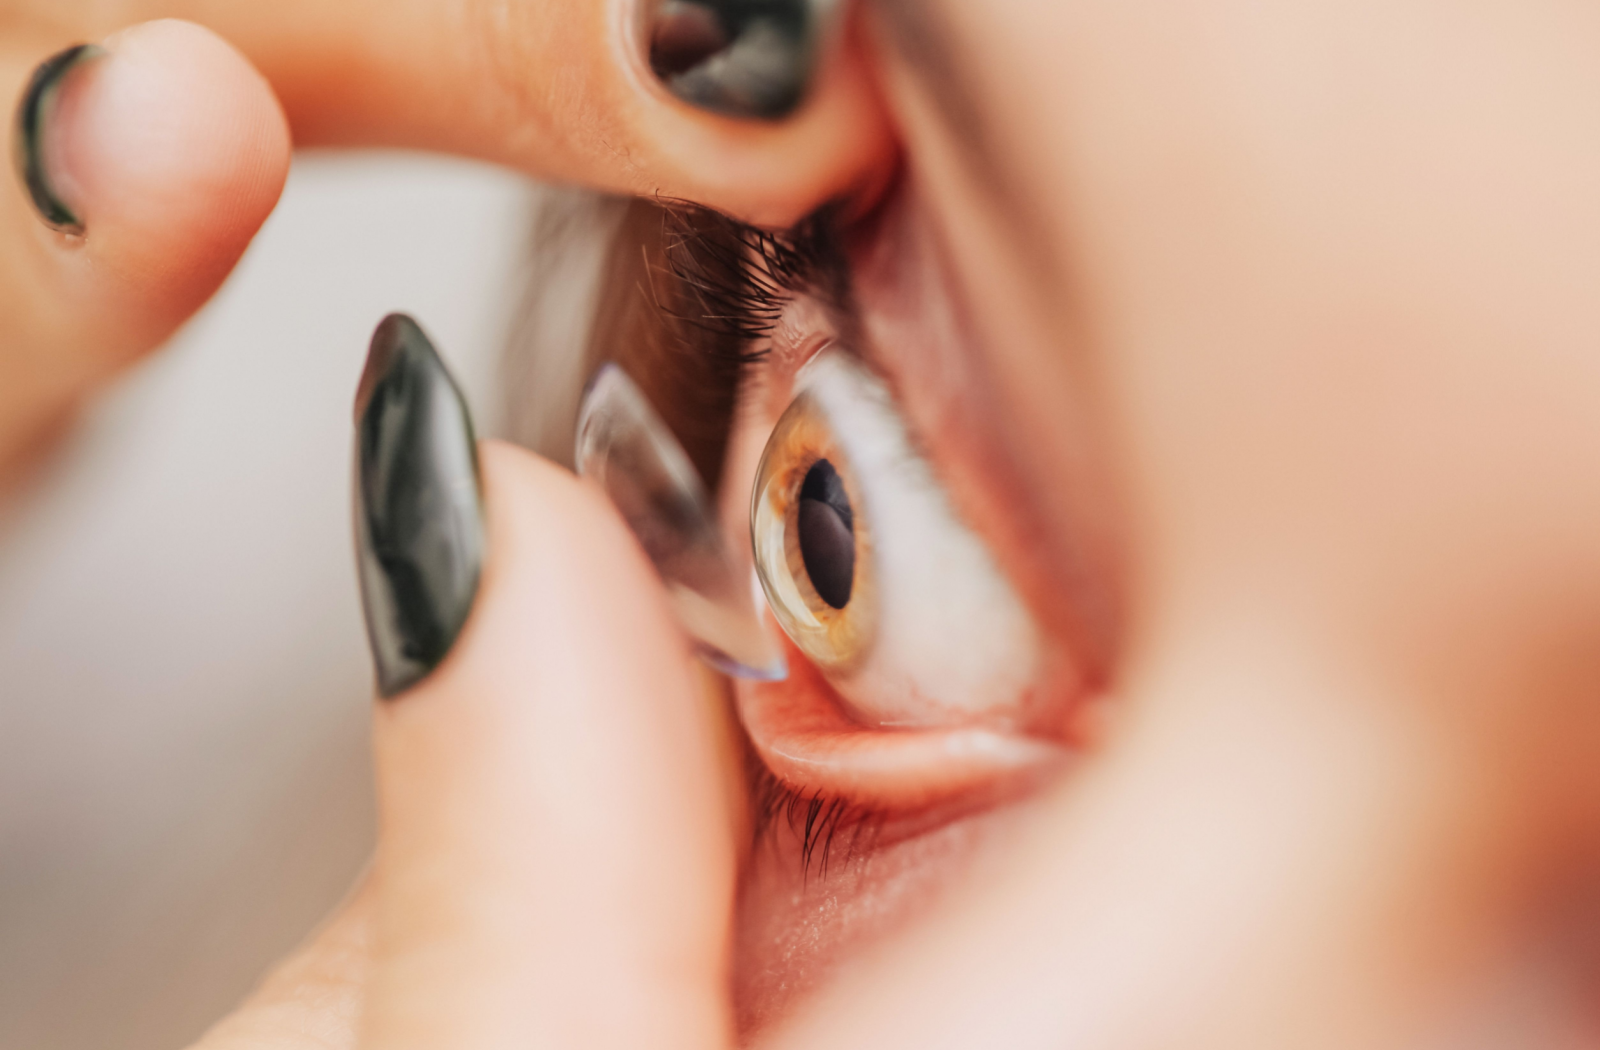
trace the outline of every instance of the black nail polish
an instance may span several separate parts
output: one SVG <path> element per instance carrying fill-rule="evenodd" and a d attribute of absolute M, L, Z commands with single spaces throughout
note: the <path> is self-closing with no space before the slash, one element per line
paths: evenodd
<path fill-rule="evenodd" d="M 408 317 L 392 314 L 377 327 L 356 399 L 355 531 L 360 583 L 380 696 L 391 698 L 421 681 L 444 660 L 465 624 L 478 590 L 484 543 L 475 439 L 469 413 L 460 391 L 422 329 Z"/>
<path fill-rule="evenodd" d="M 788 116 L 802 101 L 813 71 L 823 19 L 834 0 L 645 0 L 651 7 L 648 44 L 651 68 L 675 96 L 702 109 L 735 117 L 774 120 Z"/>
<path fill-rule="evenodd" d="M 74 209 L 62 200 L 51 180 L 45 161 L 45 139 L 59 89 L 70 72 L 86 61 L 104 55 L 104 50 L 94 45 L 78 45 L 67 49 L 47 60 L 36 69 L 20 102 L 15 121 L 14 142 L 14 160 L 19 174 L 39 215 L 47 225 L 62 232 L 82 236 L 85 227 Z"/>

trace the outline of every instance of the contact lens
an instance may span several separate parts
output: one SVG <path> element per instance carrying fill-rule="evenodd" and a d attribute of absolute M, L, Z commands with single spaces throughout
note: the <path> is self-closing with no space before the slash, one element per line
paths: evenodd
<path fill-rule="evenodd" d="M 728 675 L 759 680 L 780 680 L 788 675 L 784 657 L 761 621 L 749 572 L 741 572 L 726 546 L 701 479 L 682 448 L 637 387 L 619 366 L 607 363 L 594 376 L 580 410 L 576 446 L 577 472 L 596 481 L 606 492 L 660 574 L 680 622 L 708 663 Z"/>
<path fill-rule="evenodd" d="M 775 619 L 802 653 L 827 674 L 848 676 L 858 669 L 870 650 L 878 627 L 874 547 L 856 460 L 875 446 L 857 441 L 854 455 L 846 445 L 863 435 L 873 439 L 885 428 L 898 435 L 898 425 L 888 413 L 887 394 L 867 372 L 836 351 L 826 351 L 809 364 L 798 381 L 798 392 L 773 429 L 757 471 L 752 499 L 751 534 L 757 574 Z"/>

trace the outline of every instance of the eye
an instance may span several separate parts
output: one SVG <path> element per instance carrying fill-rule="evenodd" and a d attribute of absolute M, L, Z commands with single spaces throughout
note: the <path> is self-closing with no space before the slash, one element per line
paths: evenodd
<path fill-rule="evenodd" d="M 854 717 L 868 725 L 929 726 L 976 720 L 1004 721 L 1021 710 L 1037 671 L 1039 643 L 1036 626 L 980 541 L 959 519 L 926 461 L 916 451 L 882 382 L 854 359 L 837 350 L 825 350 L 799 375 L 794 399 L 777 423 L 761 459 L 753 491 L 751 529 L 757 573 L 775 618 L 800 651 L 822 672 Z"/>

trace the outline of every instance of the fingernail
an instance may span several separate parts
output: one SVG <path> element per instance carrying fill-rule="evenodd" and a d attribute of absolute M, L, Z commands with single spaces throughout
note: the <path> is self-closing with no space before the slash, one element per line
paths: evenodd
<path fill-rule="evenodd" d="M 791 113 L 803 99 L 815 66 L 822 25 L 835 0 L 644 0 L 650 7 L 648 38 L 650 67 L 676 97 L 697 107 L 728 116 L 767 120 L 781 119 Z"/>
<path fill-rule="evenodd" d="M 387 317 L 376 329 L 355 402 L 356 431 L 355 531 L 361 589 L 380 696 L 391 699 L 426 678 L 446 658 L 467 619 L 476 596 L 485 547 L 475 437 L 465 400 L 428 338 L 411 318 L 398 314 Z"/>
<path fill-rule="evenodd" d="M 88 61 L 106 55 L 105 50 L 95 45 L 78 45 L 67 49 L 47 60 L 36 69 L 22 98 L 16 115 L 14 137 L 14 159 L 18 172 L 41 219 L 52 228 L 65 233 L 82 236 L 84 227 L 76 210 L 63 199 L 49 169 L 48 148 L 54 114 L 60 90 L 70 74 Z"/>

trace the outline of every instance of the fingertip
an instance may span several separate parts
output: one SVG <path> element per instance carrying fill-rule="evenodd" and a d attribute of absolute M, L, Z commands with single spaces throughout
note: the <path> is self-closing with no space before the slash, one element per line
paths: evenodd
<path fill-rule="evenodd" d="M 375 737 L 381 822 L 378 954 L 366 1019 L 368 1045 L 399 1047 L 570 1041 L 575 1045 L 718 1046 L 726 1042 L 722 1005 L 735 855 L 720 741 L 709 705 L 699 702 L 695 665 L 646 558 L 602 495 L 570 473 L 510 445 L 485 441 L 479 451 L 489 551 L 476 604 L 452 652 L 427 679 L 378 709 Z M 586 1005 L 596 987 L 647 989 L 624 1013 L 596 1015 Z M 662 972 L 679 982 L 664 993 L 657 987 Z"/>
<path fill-rule="evenodd" d="M 783 121 L 743 120 L 690 107 L 652 82 L 647 68 L 633 70 L 636 137 L 658 155 L 655 191 L 705 203 L 744 221 L 767 227 L 788 227 L 823 205 L 839 207 L 847 214 L 858 214 L 876 204 L 894 178 L 899 165 L 899 148 L 866 54 L 867 43 L 857 18 L 851 15 L 822 59 L 804 103 Z"/>
<path fill-rule="evenodd" d="M 512 444 L 492 440 L 479 443 L 479 456 L 488 552 L 476 603 L 458 644 L 441 670 L 453 683 L 451 693 L 473 692 L 474 702 L 507 689 L 580 689 L 635 667 L 693 666 L 690 649 L 674 621 L 649 562 L 603 495 L 568 471 Z M 462 687 L 462 680 L 477 679 L 475 691 Z"/>
<path fill-rule="evenodd" d="M 140 24 L 107 39 L 100 56 L 84 63 L 62 87 L 52 117 L 45 159 L 55 187 L 87 228 L 79 265 L 91 269 L 90 279 L 112 278 L 140 307 L 118 321 L 126 326 L 171 329 L 205 301 L 233 267 L 280 197 L 289 167 L 291 143 L 286 119 L 268 83 L 237 50 L 209 30 L 184 21 L 163 20 Z"/>

